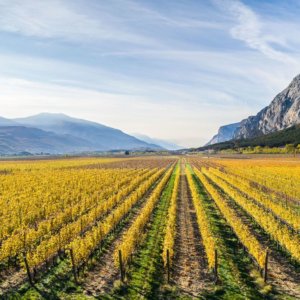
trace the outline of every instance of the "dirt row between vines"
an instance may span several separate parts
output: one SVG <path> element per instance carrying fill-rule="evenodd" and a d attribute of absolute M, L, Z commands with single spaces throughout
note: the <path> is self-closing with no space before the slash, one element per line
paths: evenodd
<path fill-rule="evenodd" d="M 19 267 L 13 268 L 12 266 L 11 268 L 0 273 L 0 296 L 6 293 L 17 289 L 29 279 L 25 270 Z M 159 179 L 163 178 L 161 176 Z M 125 200 L 126 196 L 125 198 L 121 201 Z"/>
<path fill-rule="evenodd" d="M 163 175 L 159 179 L 137 204 L 134 209 L 134 211 L 130 217 L 129 221 L 128 221 L 114 239 L 107 249 L 104 250 L 103 255 L 101 255 L 99 263 L 94 266 L 94 268 L 87 273 L 82 285 L 84 290 L 84 293 L 88 295 L 98 296 L 102 294 L 109 293 L 111 290 L 115 281 L 120 279 L 120 274 L 119 270 L 115 265 L 113 254 L 120 240 L 133 223 L 140 212 L 147 202 L 147 200 L 153 190 L 159 181 L 162 179 Z"/>
<path fill-rule="evenodd" d="M 205 251 L 203 247 L 201 236 L 199 230 L 190 192 L 187 181 L 186 175 L 184 171 L 184 165 L 181 165 L 181 171 L 177 215 L 177 230 L 175 242 L 175 253 L 173 269 L 173 282 L 182 294 L 195 297 L 208 286 L 209 281 L 209 277 L 207 269 L 207 264 L 204 255 Z"/>
<path fill-rule="evenodd" d="M 300 275 L 284 256 L 278 251 L 270 247 L 270 243 L 269 239 L 258 231 L 254 229 L 254 226 L 249 216 L 238 207 L 238 205 L 233 203 L 233 200 L 228 200 L 228 202 L 232 207 L 236 208 L 236 212 L 243 221 L 244 223 L 248 225 L 252 233 L 267 250 L 268 247 L 269 255 L 268 271 L 269 282 L 275 287 L 276 291 L 280 293 L 284 293 L 290 296 L 295 297 L 300 299 Z M 243 194 L 238 188 L 230 184 L 229 185 L 231 186 Z M 222 193 L 228 197 L 228 196 L 223 190 Z"/>

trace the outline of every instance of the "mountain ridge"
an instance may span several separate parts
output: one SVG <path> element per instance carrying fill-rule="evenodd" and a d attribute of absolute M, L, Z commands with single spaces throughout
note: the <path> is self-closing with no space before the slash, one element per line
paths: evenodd
<path fill-rule="evenodd" d="M 256 114 L 234 124 L 239 124 L 234 131 L 227 135 L 227 140 L 222 140 L 222 142 L 233 140 L 249 139 L 286 129 L 295 125 L 300 124 L 300 74 L 298 74 L 285 89 L 275 96 L 269 105 L 265 107 Z M 213 141 L 219 140 L 219 135 L 217 134 L 205 145 L 211 145 Z M 231 124 L 220 127 L 219 131 L 230 126 Z"/>
<path fill-rule="evenodd" d="M 300 123 L 300 73 L 292 81 L 283 91 L 276 95 L 269 105 L 264 108 L 254 116 L 251 116 L 244 120 L 242 120 L 240 128 L 234 133 L 234 139 L 248 138 L 252 138 L 257 136 L 266 134 L 285 129 L 292 126 Z"/>
<path fill-rule="evenodd" d="M 212 137 L 212 138 L 205 146 L 223 142 L 230 140 L 234 134 L 234 133 L 236 130 L 241 124 L 239 121 L 238 123 L 234 123 L 226 125 L 220 127 L 217 134 Z"/>
<path fill-rule="evenodd" d="M 11 154 L 9 155 L 25 152 L 36 154 L 39 153 L 62 154 L 67 152 L 71 153 L 74 152 L 74 145 L 76 145 L 76 151 L 88 151 L 90 145 L 84 140 L 78 139 L 68 135 L 58 135 L 51 132 L 47 132 L 39 129 L 21 126 L 0 126 L 0 154 Z"/>
<path fill-rule="evenodd" d="M 296 146 L 300 144 L 300 124 L 298 124 L 285 129 L 256 137 L 247 139 L 231 140 L 211 145 L 201 146 L 203 147 L 196 148 L 196 150 L 201 151 L 211 150 L 218 151 L 232 149 L 236 149 L 248 147 L 253 147 L 257 146 L 266 147 L 283 147 L 288 144 L 292 144 Z"/>
<path fill-rule="evenodd" d="M 162 148 L 173 151 L 173 150 L 177 150 L 185 148 L 174 143 L 164 140 L 156 138 L 149 137 L 149 136 L 137 133 L 133 133 L 132 135 L 139 139 L 151 144 L 155 144 L 162 147 Z"/>
<path fill-rule="evenodd" d="M 33 153 L 46 152 L 52 154 L 76 153 L 84 151 L 100 151 L 123 150 L 163 150 L 160 146 L 143 141 L 123 132 L 123 131 L 94 122 L 82 119 L 74 118 L 64 114 L 41 113 L 30 117 L 12 119 L 0 118 L 1 137 L 0 142 L 0 149 L 6 149 L 9 154 L 26 151 Z M 12 141 L 18 141 L 21 147 Z M 5 150 L 0 153 L 6 154 Z M 39 144 L 37 139 L 41 140 Z M 65 144 L 62 142 L 65 138 Z"/>

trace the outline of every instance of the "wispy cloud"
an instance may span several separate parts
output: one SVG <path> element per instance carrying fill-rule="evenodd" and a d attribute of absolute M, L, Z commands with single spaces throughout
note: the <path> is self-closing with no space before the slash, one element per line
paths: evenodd
<path fill-rule="evenodd" d="M 145 37 L 126 30 L 126 26 L 121 26 L 111 15 L 102 12 L 100 16 L 96 17 L 90 14 L 87 14 L 83 8 L 86 2 L 81 3 L 81 5 L 76 5 L 72 1 L 52 0 L 35 1 L 33 0 L 0 0 L 0 7 L 1 14 L 0 23 L 0 30 L 34 37 L 64 39 L 71 41 L 75 41 L 82 42 L 87 40 L 91 41 L 104 40 L 127 42 L 137 44 L 151 44 L 153 41 Z"/>
<path fill-rule="evenodd" d="M 300 23 L 298 19 L 299 11 L 296 6 L 278 3 L 277 11 L 272 10 L 269 2 L 226 0 L 199 1 L 195 0 L 181 1 L 114 0 L 75 0 L 0 0 L 0 78 L 1 92 L 0 97 L 1 115 L 8 116 L 26 115 L 42 111 L 61 112 L 92 120 L 132 132 L 140 132 L 154 137 L 171 139 L 185 146 L 196 146 L 210 139 L 220 125 L 237 121 L 256 112 L 271 101 L 272 97 L 287 85 L 300 70 L 299 37 Z"/>
<path fill-rule="evenodd" d="M 271 45 L 274 44 L 282 46 L 286 46 L 286 41 L 272 34 L 263 32 L 263 24 L 260 18 L 250 7 L 246 5 L 242 2 L 238 0 L 213 0 L 217 5 L 233 17 L 236 24 L 231 28 L 230 32 L 233 38 L 240 40 L 246 43 L 250 48 L 255 49 L 272 59 L 291 63 L 296 61 L 291 57 L 285 53 L 277 50 Z"/>
<path fill-rule="evenodd" d="M 175 16 L 171 17 L 150 8 L 140 2 L 132 1 L 128 0 L 110 1 L 111 6 L 104 2 L 100 5 L 91 3 L 91 9 L 96 8 L 93 13 L 88 9 L 87 2 L 83 1 L 59 0 L 45 0 L 41 1 L 27 0 L 0 0 L 0 9 L 1 13 L 0 24 L 0 31 L 10 32 L 32 37 L 59 39 L 81 42 L 86 41 L 92 42 L 103 41 L 113 41 L 145 46 L 148 45 L 159 47 L 162 43 L 157 41 L 153 35 L 144 33 L 141 27 L 135 25 L 139 22 L 143 22 L 145 26 L 157 23 L 163 24 L 170 27 L 185 28 L 220 28 L 221 25 L 216 22 L 193 19 Z"/>
<path fill-rule="evenodd" d="M 154 24 L 155 22 L 159 22 L 163 24 L 167 25 L 171 27 L 185 28 L 204 29 L 220 29 L 222 26 L 222 24 L 216 20 L 199 20 L 199 18 L 193 18 L 190 16 L 185 16 L 181 10 L 181 16 L 177 15 L 173 16 L 169 12 L 169 15 L 158 11 L 153 9 L 146 5 L 142 1 L 122 0 L 121 3 L 129 10 L 133 13 L 136 19 L 140 19 L 144 21 L 147 20 Z M 172 6 L 174 6 L 174 2 Z M 188 13 L 190 12 L 188 9 Z M 188 5 L 187 8 L 189 9 Z"/>
<path fill-rule="evenodd" d="M 233 105 L 238 109 L 238 113 L 229 105 L 225 106 L 220 103 L 224 109 L 218 109 L 213 105 L 200 105 L 193 101 L 180 102 L 176 101 L 162 102 L 152 102 L 148 95 L 141 95 L 103 92 L 92 89 L 74 87 L 51 83 L 45 83 L 14 77 L 0 77 L 0 84 L 2 87 L 0 98 L 0 104 L 6 104 L 2 106 L 1 115 L 8 117 L 20 117 L 45 111 L 52 112 L 63 112 L 77 117 L 89 119 L 106 125 L 121 129 L 127 132 L 134 132 L 138 127 L 140 132 L 145 132 L 150 135 L 163 139 L 170 139 L 183 143 L 184 146 L 193 146 L 206 141 L 208 137 L 200 135 L 201 132 L 207 132 L 212 135 L 217 127 L 210 125 L 220 120 L 226 110 L 226 122 L 233 118 L 239 118 L 241 114 L 247 116 L 247 110 L 242 103 Z M 226 103 L 227 96 L 216 92 L 215 97 L 223 98 Z M 201 116 L 201 122 L 199 122 L 199 111 L 203 110 L 207 114 Z M 172 97 L 172 93 L 164 96 Z M 172 90 L 173 98 L 176 92 Z"/>

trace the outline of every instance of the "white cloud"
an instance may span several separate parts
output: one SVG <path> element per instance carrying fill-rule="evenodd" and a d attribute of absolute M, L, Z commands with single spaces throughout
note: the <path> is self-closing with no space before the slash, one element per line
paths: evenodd
<path fill-rule="evenodd" d="M 282 46 L 287 46 L 286 41 L 272 33 L 265 33 L 263 29 L 263 23 L 258 15 L 248 6 L 238 0 L 213 0 L 217 5 L 232 16 L 236 24 L 231 28 L 230 32 L 233 38 L 243 41 L 251 48 L 259 51 L 268 57 L 275 60 L 282 61 L 287 63 L 291 63 L 296 62 L 292 57 L 281 51 L 276 50 L 272 47 L 272 43 Z"/>
<path fill-rule="evenodd" d="M 171 1 L 157 6 L 150 1 L 135 1 L 125 0 L 95 1 L 69 0 L 0 0 L 0 31 L 15 33 L 1 36 L 11 42 L 0 47 L 0 76 L 1 92 L 0 97 L 1 115 L 8 117 L 29 115 L 43 111 L 60 112 L 96 121 L 130 132 L 140 132 L 154 137 L 173 140 L 185 146 L 198 146 L 210 139 L 220 125 L 237 121 L 256 112 L 269 103 L 275 94 L 285 87 L 300 68 L 299 52 L 285 53 L 287 49 L 297 49 L 298 32 L 292 20 L 270 19 L 263 18 L 248 6 L 239 1 L 229 0 L 213 0 L 222 10 L 218 11 L 201 1 L 175 3 Z M 25 51 L 19 46 L 24 45 Z"/>
<path fill-rule="evenodd" d="M 35 58 L 31 57 L 11 55 L 0 55 L 0 67 L 2 75 L 0 79 L 1 91 L 0 97 L 1 115 L 8 117 L 26 116 L 44 111 L 55 112 L 60 112 L 92 120 L 130 132 L 138 131 L 153 137 L 173 140 L 185 146 L 197 146 L 207 141 L 217 130 L 220 125 L 237 121 L 254 113 L 270 102 L 273 96 L 287 85 L 291 79 L 291 69 L 283 63 L 280 68 L 271 64 L 260 56 L 252 53 L 244 53 L 233 56 L 217 52 L 200 52 L 171 51 L 163 53 L 154 52 L 139 55 L 148 55 L 150 60 L 174 61 L 176 65 L 175 70 L 173 62 L 166 68 L 158 70 L 159 77 L 151 76 L 151 70 L 145 76 L 132 76 L 113 73 L 99 67 L 68 63 L 60 60 Z M 33 75 L 29 80 L 27 74 Z M 47 75 L 47 83 L 43 79 Z M 175 72 L 180 67 L 180 73 Z"/>
<path fill-rule="evenodd" d="M 138 19 L 142 21 L 148 20 L 152 23 L 158 23 L 156 22 L 162 23 L 171 27 L 185 28 L 208 29 L 218 29 L 222 28 L 222 24 L 215 20 L 210 20 L 208 21 L 184 16 L 182 16 L 183 11 L 180 11 L 180 16 L 177 15 L 173 17 L 170 11 L 168 15 L 152 9 L 145 5 L 142 1 L 122 0 L 122 4 L 130 11 L 132 12 L 134 16 L 133 18 Z M 120 1 L 117 2 L 120 4 Z M 174 3 L 171 4 L 174 6 Z M 190 13 L 190 11 L 187 12 Z"/>
<path fill-rule="evenodd" d="M 96 18 L 89 14 L 85 14 L 80 5 L 75 6 L 72 1 L 52 0 L 34 1 L 36 0 L 0 0 L 0 9 L 1 13 L 0 24 L 0 30 L 4 31 L 17 33 L 28 36 L 44 38 L 50 38 L 63 39 L 81 42 L 85 40 L 93 41 L 102 40 L 114 40 L 122 42 L 127 42 L 139 44 L 152 44 L 153 40 L 129 31 L 123 26 L 121 26 L 108 14 L 103 13 Z M 81 5 L 86 5 L 85 1 Z"/>
<path fill-rule="evenodd" d="M 0 77 L 1 93 L 0 97 L 1 115 L 7 117 L 21 117 L 42 112 L 62 112 L 77 117 L 94 121 L 123 130 L 126 132 L 133 132 L 137 130 L 147 135 L 163 139 L 173 140 L 184 146 L 197 146 L 206 141 L 213 134 L 217 127 L 217 122 L 223 117 L 226 111 L 226 117 L 225 121 L 238 117 L 247 115 L 247 109 L 242 105 L 238 106 L 238 112 L 236 112 L 229 107 L 218 110 L 213 106 L 193 106 L 188 102 L 156 102 L 150 102 L 148 98 L 134 95 L 124 94 L 105 93 L 89 89 L 70 87 L 66 87 L 55 84 L 49 84 L 26 80 L 19 78 Z M 207 133 L 204 135 L 200 133 Z"/>

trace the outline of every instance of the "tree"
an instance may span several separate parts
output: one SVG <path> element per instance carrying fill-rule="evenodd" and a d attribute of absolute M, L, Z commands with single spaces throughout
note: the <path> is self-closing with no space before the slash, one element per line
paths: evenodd
<path fill-rule="evenodd" d="M 261 153 L 262 151 L 262 147 L 260 146 L 256 146 L 254 149 L 254 153 Z"/>
<path fill-rule="evenodd" d="M 295 144 L 286 144 L 285 149 L 286 153 L 293 154 L 294 154 L 296 149 L 294 145 Z"/>

